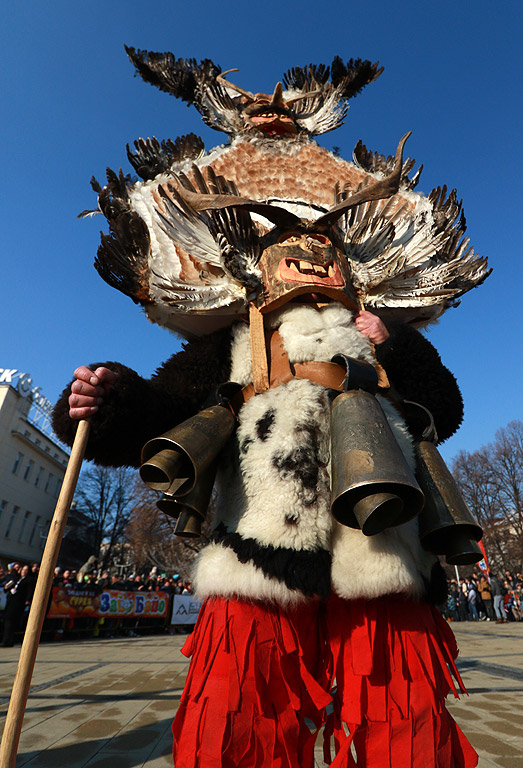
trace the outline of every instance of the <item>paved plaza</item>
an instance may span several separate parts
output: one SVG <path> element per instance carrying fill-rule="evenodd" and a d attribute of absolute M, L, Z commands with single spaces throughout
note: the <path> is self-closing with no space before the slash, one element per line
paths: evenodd
<path fill-rule="evenodd" d="M 16 768 L 172 768 L 170 725 L 180 697 L 188 667 L 187 660 L 178 652 L 186 637 L 161 635 L 136 638 L 93 640 L 43 644 L 39 650 L 20 743 Z M 523 623 L 499 625 L 485 622 L 453 624 L 461 650 L 459 666 L 470 695 L 450 704 L 452 713 L 480 755 L 480 768 L 522 768 L 523 761 Z M 18 657 L 19 647 L 0 650 L 0 704 L 4 718 Z M 318 766 L 322 764 L 318 748 Z"/>

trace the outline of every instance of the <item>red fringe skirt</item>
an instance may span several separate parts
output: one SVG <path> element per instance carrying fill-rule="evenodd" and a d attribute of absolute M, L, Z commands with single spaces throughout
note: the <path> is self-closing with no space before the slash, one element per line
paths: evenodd
<path fill-rule="evenodd" d="M 458 697 L 453 675 L 462 693 L 466 692 L 454 662 L 458 651 L 453 633 L 438 611 L 430 605 L 390 596 L 377 599 L 346 601 L 336 597 L 330 599 L 327 610 L 328 641 L 332 655 L 331 677 L 336 679 L 337 690 L 334 695 L 334 710 L 325 728 L 325 761 L 330 763 L 329 742 L 333 734 L 337 753 L 330 768 L 469 768 L 474 768 L 479 760 L 477 755 L 445 707 L 445 697 L 451 691 Z"/>
<path fill-rule="evenodd" d="M 192 657 L 186 684 L 173 725 L 174 745 L 173 751 L 175 768 L 312 768 L 314 747 L 318 730 L 324 721 L 324 709 L 331 700 L 326 674 L 325 605 L 313 600 L 288 611 L 275 605 L 214 598 L 204 602 L 195 628 L 182 649 L 183 654 Z"/>

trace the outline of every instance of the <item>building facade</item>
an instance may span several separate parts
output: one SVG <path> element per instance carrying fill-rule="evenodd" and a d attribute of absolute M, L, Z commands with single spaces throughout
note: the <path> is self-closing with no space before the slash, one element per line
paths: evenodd
<path fill-rule="evenodd" d="M 40 561 L 69 456 L 53 435 L 49 425 L 49 416 L 52 406 L 41 393 L 39 387 L 34 387 L 30 376 L 13 369 L 0 369 L 0 560 L 3 565 L 13 560 L 27 562 Z"/>

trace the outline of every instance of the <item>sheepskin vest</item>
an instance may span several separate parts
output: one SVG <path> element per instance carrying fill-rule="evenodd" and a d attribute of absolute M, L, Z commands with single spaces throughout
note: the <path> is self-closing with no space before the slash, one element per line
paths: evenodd
<path fill-rule="evenodd" d="M 203 550 L 196 564 L 194 581 L 198 595 L 276 601 L 284 606 L 315 597 L 328 597 L 331 588 L 343 598 L 371 598 L 395 592 L 420 597 L 435 559 L 420 547 L 417 520 L 371 537 L 337 523 L 330 514 L 330 406 L 326 388 L 304 379 L 295 379 L 249 399 L 239 412 L 239 427 L 223 458 L 218 475 L 218 504 L 216 525 L 221 535 Z M 370 341 L 355 327 L 353 313 L 337 303 L 319 309 L 305 305 L 289 305 L 268 316 L 267 324 L 279 331 L 291 362 L 329 361 L 339 352 L 374 364 Z M 231 379 L 245 386 L 252 382 L 249 328 L 244 323 L 233 329 Z M 377 396 L 408 464 L 414 469 L 413 443 L 403 420 L 389 400 Z"/>

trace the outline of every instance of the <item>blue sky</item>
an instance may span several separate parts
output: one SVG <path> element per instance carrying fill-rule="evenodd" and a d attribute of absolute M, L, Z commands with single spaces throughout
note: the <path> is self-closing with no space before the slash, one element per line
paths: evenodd
<path fill-rule="evenodd" d="M 3 62 L 0 72 L 3 113 L 0 134 L 2 150 L 2 331 L 0 335 L 0 366 L 27 370 L 49 399 L 54 401 L 78 364 L 117 359 L 147 376 L 180 345 L 176 337 L 149 323 L 132 301 L 104 283 L 92 266 L 104 219 L 77 220 L 76 213 L 97 203 L 88 183 L 93 174 L 103 182 L 106 166 L 130 172 L 124 146 L 140 136 L 175 137 L 193 131 L 202 136 L 208 149 L 224 141 L 225 136 L 204 126 L 195 110 L 135 78 L 123 44 L 199 59 L 210 57 L 224 69 L 241 68 L 234 81 L 251 91 L 268 91 L 290 66 L 331 61 L 333 56 L 367 58 L 385 65 L 385 73 L 353 101 L 344 127 L 320 138 L 325 147 L 340 146 L 342 157 L 349 158 L 359 138 L 370 148 L 389 155 L 407 130 L 413 130 L 407 153 L 425 166 L 418 189 L 427 192 L 441 183 L 456 188 L 464 201 L 469 236 L 477 251 L 488 258 L 494 272 L 484 285 L 465 296 L 460 307 L 448 312 L 428 336 L 457 377 L 465 399 L 466 419 L 458 434 L 442 450 L 448 460 L 461 449 L 472 450 L 491 440 L 497 428 L 522 417 L 521 308 L 521 80 L 522 13 L 520 2 L 419 2 L 372 0 L 361 2 L 288 3 L 227 0 L 199 3 L 114 1 L 82 3 L 30 1 L 3 6 L 0 38 Z"/>

